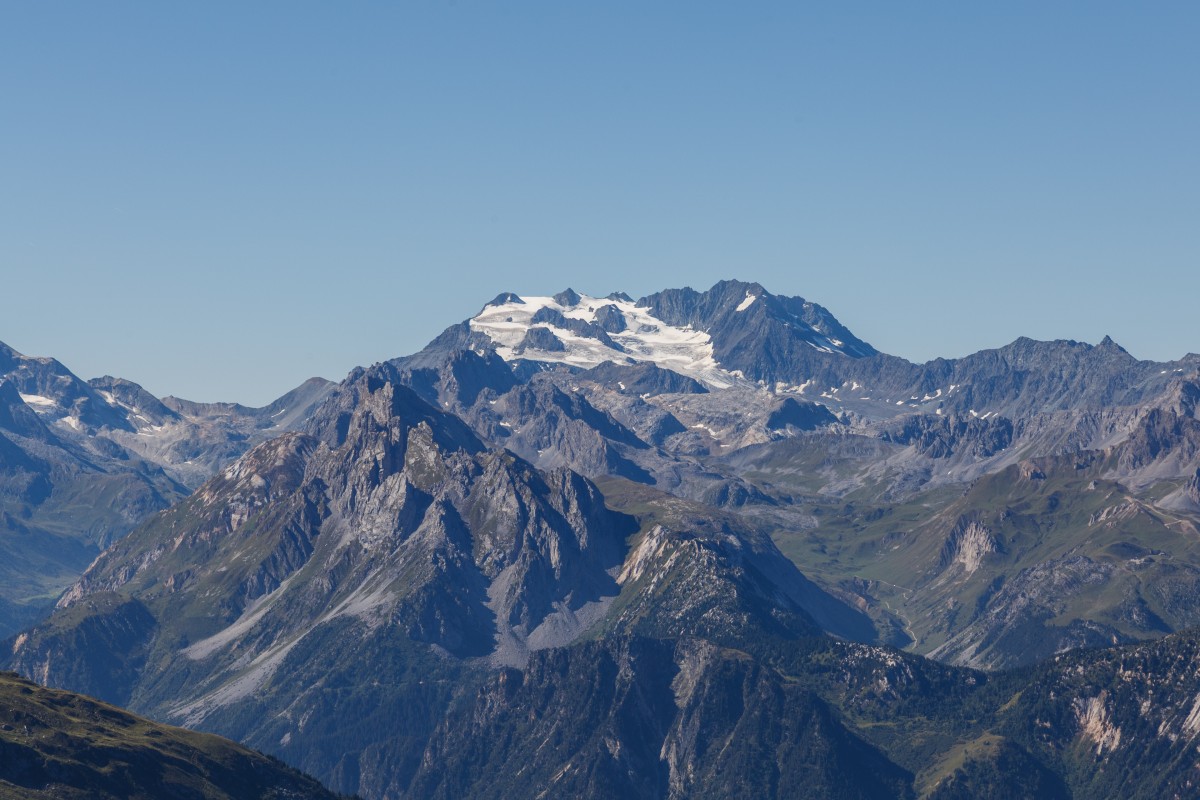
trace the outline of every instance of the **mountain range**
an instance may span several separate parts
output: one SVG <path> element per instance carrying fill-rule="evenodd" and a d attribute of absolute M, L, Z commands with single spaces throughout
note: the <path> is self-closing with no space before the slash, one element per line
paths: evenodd
<path fill-rule="evenodd" d="M 877 351 L 815 302 L 773 295 L 757 284 L 725 280 L 705 292 L 673 289 L 643 298 L 503 294 L 414 354 L 354 370 L 338 385 L 315 378 L 262 410 L 156 398 L 124 379 L 79 380 L 57 362 L 0 350 L 0 499 L 9 667 L 46 685 L 83 692 L 159 720 L 231 736 L 363 798 L 559 796 L 714 797 L 1190 797 L 1194 791 L 1200 694 L 1194 626 L 1200 621 L 1200 355 L 1165 363 L 1138 361 L 1114 342 L 1032 341 L 920 365 Z"/>
<path fill-rule="evenodd" d="M 47 611 L 61 593 L 102 550 L 125 535 L 150 514 L 169 507 L 250 446 L 298 425 L 333 388 L 329 381 L 312 379 L 265 408 L 252 409 L 232 404 L 200 404 L 172 397 L 157 399 L 135 382 L 109 377 L 83 381 L 55 359 L 27 357 L 0 343 L 0 635 L 9 635 Z"/>

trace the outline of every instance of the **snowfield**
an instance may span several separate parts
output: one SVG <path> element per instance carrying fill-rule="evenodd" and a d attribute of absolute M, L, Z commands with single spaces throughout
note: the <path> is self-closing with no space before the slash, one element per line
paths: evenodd
<path fill-rule="evenodd" d="M 589 368 L 608 362 L 623 364 L 646 362 L 692 377 L 711 388 L 719 389 L 739 385 L 750 385 L 747 381 L 720 367 L 714 358 L 710 335 L 702 331 L 671 326 L 631 301 L 580 295 L 579 303 L 569 306 L 561 304 L 552 297 L 536 296 L 522 297 L 517 301 L 487 306 L 469 322 L 471 329 L 486 335 L 496 344 L 498 354 L 508 362 L 520 358 Z M 547 308 L 560 312 L 565 318 L 595 323 L 598 309 L 614 305 L 624 318 L 627 330 L 607 335 L 626 352 L 610 347 L 598 339 L 580 335 L 549 323 L 533 323 L 532 318 L 540 309 Z M 547 327 L 566 347 L 561 351 L 548 351 L 529 348 L 519 355 L 514 351 L 532 327 Z"/>

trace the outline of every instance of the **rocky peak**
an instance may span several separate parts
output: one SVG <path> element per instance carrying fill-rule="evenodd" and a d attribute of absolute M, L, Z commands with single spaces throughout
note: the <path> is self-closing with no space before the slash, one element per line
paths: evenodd
<path fill-rule="evenodd" d="M 848 357 L 855 359 L 876 355 L 875 349 L 852 334 L 826 309 L 803 298 L 771 295 L 760 284 L 723 280 L 704 293 L 689 288 L 668 290 L 643 298 L 638 304 L 670 324 L 706 332 L 711 338 L 714 358 L 724 368 L 770 385 L 780 382 L 798 384 L 827 371 L 830 365 Z"/>
<path fill-rule="evenodd" d="M 562 340 L 547 327 L 543 326 L 536 326 L 530 328 L 522 340 L 514 349 L 515 355 L 524 355 L 528 351 L 541 351 L 547 353 L 561 353 L 566 351 L 566 347 Z"/>
<path fill-rule="evenodd" d="M 627 325 L 626 318 L 616 305 L 612 304 L 606 304 L 596 309 L 595 316 L 595 324 L 607 333 L 621 333 L 627 329 Z"/>
<path fill-rule="evenodd" d="M 1093 345 L 1073 340 L 1062 340 L 1042 341 L 1021 337 L 996 352 L 1012 366 L 1024 369 L 1046 369 L 1052 367 L 1078 368 L 1080 364 L 1116 366 L 1133 366 L 1138 361 L 1110 338 L 1106 336 L 1099 345 Z"/>
<path fill-rule="evenodd" d="M 103 428 L 134 431 L 123 410 L 115 408 L 104 400 L 88 383 L 80 379 L 54 358 L 24 356 L 8 347 L 0 344 L 0 376 L 13 383 L 25 402 L 46 419 L 52 422 L 62 421 L 73 430 L 91 433 Z"/>
<path fill-rule="evenodd" d="M 17 367 L 19 360 L 24 358 L 21 354 L 14 350 L 3 342 L 0 342 L 0 374 L 6 373 L 11 371 Z"/>
<path fill-rule="evenodd" d="M 398 449 L 394 455 L 402 463 L 409 429 L 423 421 L 427 422 L 439 446 L 450 451 L 461 449 L 475 453 L 483 449 L 483 444 L 461 419 L 433 406 L 404 384 L 401 372 L 393 365 L 381 364 L 368 369 L 355 370 L 313 416 L 306 429 L 334 450 L 353 440 L 360 449 L 374 447 L 376 442 Z"/>
<path fill-rule="evenodd" d="M 503 394 L 519 383 L 510 365 L 490 349 L 475 350 L 464 348 L 450 351 L 439 360 L 416 368 L 407 368 L 401 359 L 398 378 L 432 404 L 440 405 L 460 413 L 477 403 L 485 394 L 493 397 Z"/>
<path fill-rule="evenodd" d="M 180 420 L 180 415 L 151 394 L 138 384 L 131 381 L 106 375 L 100 378 L 88 380 L 88 384 L 99 393 L 112 406 L 128 410 L 132 414 L 140 414 L 147 423 L 159 425 Z"/>
<path fill-rule="evenodd" d="M 514 293 L 510 292 L 502 292 L 484 306 L 498 306 L 508 304 L 521 304 L 524 302 L 521 297 Z"/>
<path fill-rule="evenodd" d="M 553 299 L 562 306 L 569 308 L 576 306 L 581 302 L 581 296 L 572 289 L 568 288 L 563 291 L 553 295 Z"/>

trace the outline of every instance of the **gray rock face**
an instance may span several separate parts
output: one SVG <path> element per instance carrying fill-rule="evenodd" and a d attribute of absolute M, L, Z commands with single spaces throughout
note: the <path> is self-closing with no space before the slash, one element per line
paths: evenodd
<path fill-rule="evenodd" d="M 1183 466 L 1196 463 L 1200 454 L 1200 420 L 1159 408 L 1152 408 L 1141 418 L 1122 449 L 1119 468 L 1124 471 L 1133 472 L 1144 468 L 1151 464 L 1169 459 Z"/>
<path fill-rule="evenodd" d="M 697 640 L 671 644 L 634 638 L 539 654 L 525 673 L 504 672 L 485 683 L 474 703 L 437 729 L 414 780 L 411 795 L 431 798 L 523 796 L 531 786 L 553 785 L 563 797 L 681 798 L 699 796 L 795 797 L 799 796 L 906 797 L 911 776 L 862 739 L 846 730 L 821 700 L 748 659 Z M 479 770 L 467 754 L 488 752 L 490 764 L 522 762 L 522 770 Z M 377 786 L 372 793 L 380 796 L 400 790 L 398 786 Z"/>
<path fill-rule="evenodd" d="M 497 440 L 513 451 L 544 467 L 564 465 L 588 475 L 614 474 L 643 482 L 653 482 L 648 472 L 638 465 L 632 454 L 650 449 L 648 445 L 611 416 L 598 410 L 579 394 L 567 394 L 550 381 L 536 380 L 515 388 L 498 399 L 492 408 L 499 420 L 492 429 Z"/>
<path fill-rule="evenodd" d="M 610 304 L 602 306 L 596 310 L 596 319 L 595 323 L 608 333 L 619 333 L 627 329 L 627 321 L 624 316 L 615 305 Z"/>
<path fill-rule="evenodd" d="M 132 411 L 139 415 L 152 425 L 160 426 L 181 421 L 181 415 L 162 401 L 152 395 L 139 385 L 124 379 L 105 376 L 87 381 L 91 388 L 101 393 L 102 397 L 109 398 L 109 405 L 115 408 Z"/>
<path fill-rule="evenodd" d="M 824 308 L 800 298 L 788 298 L 770 294 L 760 284 L 737 281 L 721 281 L 702 294 L 691 289 L 667 290 L 642 298 L 638 303 L 652 309 L 658 317 L 670 323 L 688 325 L 707 330 L 738 327 L 745 328 L 744 317 L 734 317 L 733 314 L 745 314 L 757 306 L 762 310 L 760 320 L 769 319 L 776 323 L 793 327 L 797 331 L 795 335 L 813 337 L 814 341 L 835 338 L 845 345 L 833 345 L 833 349 L 844 347 L 848 355 L 859 357 L 873 355 L 876 350 L 855 337 Z M 755 302 L 745 303 L 752 297 L 756 298 Z M 740 313 L 737 308 L 744 305 Z"/>
<path fill-rule="evenodd" d="M 896 426 L 884 430 L 881 438 L 901 444 L 914 446 L 920 453 L 935 459 L 944 459 L 963 451 L 980 458 L 988 458 L 1007 448 L 1012 443 L 1014 433 L 1011 421 L 1003 417 L 993 417 L 988 419 L 968 418 L 957 416 L 912 415 L 901 419 Z"/>
<path fill-rule="evenodd" d="M 561 305 L 568 307 L 578 306 L 581 299 L 578 293 L 568 287 L 567 289 L 553 296 L 554 300 Z"/>
<path fill-rule="evenodd" d="M 587 338 L 593 339 L 619 352 L 625 349 L 611 339 L 605 326 L 596 322 L 587 322 L 577 319 L 565 317 L 560 311 L 546 307 L 538 310 L 531 319 L 534 324 L 547 323 Z M 542 347 L 533 340 L 529 339 L 527 334 L 525 349 L 531 348 L 562 352 L 558 347 Z M 608 327 L 615 327 L 611 313 L 606 313 L 605 317 L 609 322 Z M 539 334 L 538 343 L 544 339 L 543 334 Z M 623 329 L 624 325 L 612 332 L 618 332 Z M 616 309 L 610 305 L 603 308 Z M 573 304 L 579 303 L 577 298 Z"/>
<path fill-rule="evenodd" d="M 798 400 L 793 397 L 786 397 L 771 413 L 765 423 L 767 430 L 773 431 L 791 429 L 802 431 L 811 431 L 821 427 L 839 424 L 838 420 L 824 405 Z"/>
<path fill-rule="evenodd" d="M 3 378 L 0 382 L 0 429 L 7 434 L 45 442 L 54 438 L 50 431 L 34 411 L 23 401 L 15 383 Z"/>
<path fill-rule="evenodd" d="M 566 348 L 563 342 L 547 327 L 532 327 L 515 349 L 515 353 L 522 354 L 530 350 L 538 350 L 546 352 L 563 352 Z"/>
<path fill-rule="evenodd" d="M 685 394 L 705 394 L 709 390 L 694 379 L 648 363 L 622 365 L 609 362 L 577 374 L 577 380 L 592 382 L 621 393 L 636 396 L 680 393 Z"/>
<path fill-rule="evenodd" d="M 466 414 L 475 406 L 505 393 L 520 384 L 510 365 L 489 349 L 480 353 L 468 349 L 450 351 L 440 360 L 424 359 L 414 368 L 410 359 L 398 359 L 388 363 L 395 368 L 396 380 L 411 388 L 432 404 L 451 409 L 460 414 Z"/>

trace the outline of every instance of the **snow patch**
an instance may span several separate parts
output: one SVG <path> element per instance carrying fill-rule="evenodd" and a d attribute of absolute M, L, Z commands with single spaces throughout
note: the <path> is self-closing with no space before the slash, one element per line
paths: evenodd
<path fill-rule="evenodd" d="M 744 300 L 736 307 L 735 312 L 741 312 L 746 310 L 756 301 L 757 296 L 747 292 Z"/>
<path fill-rule="evenodd" d="M 691 428 L 705 431 L 715 440 L 719 441 L 719 437 L 715 431 L 710 426 L 700 423 L 690 426 Z"/>
<path fill-rule="evenodd" d="M 44 409 L 55 408 L 59 405 L 54 400 L 40 395 L 19 393 L 20 398 L 28 405 Z"/>

